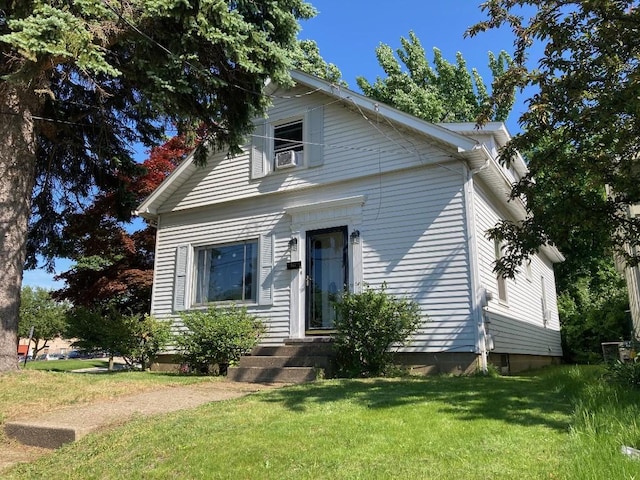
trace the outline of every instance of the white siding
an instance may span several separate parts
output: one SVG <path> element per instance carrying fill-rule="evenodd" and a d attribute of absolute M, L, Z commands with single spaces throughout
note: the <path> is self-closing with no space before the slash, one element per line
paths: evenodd
<path fill-rule="evenodd" d="M 451 350 L 460 351 L 475 351 L 475 331 L 471 316 L 471 302 L 468 251 L 465 239 L 465 228 L 462 165 L 457 165 L 456 169 L 437 167 L 385 176 L 380 185 L 373 184 L 366 206 L 362 230 L 363 244 L 364 282 L 376 287 L 386 282 L 390 293 L 402 296 L 406 295 L 418 301 L 429 319 L 417 335 L 408 350 L 433 351 Z"/>
<path fill-rule="evenodd" d="M 296 98 L 275 98 L 268 121 L 304 116 L 309 109 L 322 107 L 324 119 L 323 138 L 325 159 L 320 166 L 304 166 L 272 172 L 261 178 L 251 178 L 250 140 L 243 155 L 227 159 L 222 152 L 212 155 L 207 166 L 198 169 L 173 192 L 160 207 L 152 313 L 160 317 L 179 318 L 173 310 L 173 294 L 176 248 L 181 245 L 197 246 L 239 241 L 268 235 L 273 237 L 273 305 L 248 304 L 249 311 L 262 317 L 268 325 L 267 343 L 275 344 L 300 333 L 303 270 L 287 270 L 286 265 L 290 258 L 288 243 L 292 235 L 303 237 L 306 230 L 343 226 L 361 231 L 357 263 L 363 271 L 349 274 L 375 288 L 386 282 L 388 293 L 415 299 L 428 318 L 405 351 L 438 352 L 446 351 L 477 352 L 478 326 L 473 309 L 467 225 L 476 225 L 479 282 L 489 291 L 497 294 L 495 278 L 492 272 L 493 245 L 482 233 L 500 217 L 492 205 L 500 202 L 487 196 L 480 187 L 476 187 L 474 208 L 465 208 L 465 184 L 467 170 L 455 151 L 447 150 L 410 131 L 397 129 L 382 118 L 366 118 L 348 102 L 317 93 Z M 550 262 L 537 256 L 533 261 L 531 285 L 524 277 L 508 282 L 509 306 L 490 302 L 489 308 L 497 320 L 489 328 L 500 348 L 541 351 L 546 337 L 555 338 L 558 328 L 554 281 Z M 285 213 L 289 209 L 358 197 L 363 199 L 363 205 L 346 209 L 335 217 L 320 215 L 322 225 L 313 222 L 314 214 L 297 216 L 298 225 L 292 226 L 292 216 Z M 546 328 L 542 323 L 540 296 L 534 296 L 543 274 L 548 292 L 546 307 L 554 313 Z M 191 297 L 192 270 L 187 275 L 187 308 Z M 296 89 L 286 95 L 302 94 L 307 89 Z M 467 210 L 475 213 L 475 219 L 465 218 Z M 534 339 L 516 338 L 532 332 Z"/>
<path fill-rule="evenodd" d="M 555 282 L 552 263 L 545 257 L 539 254 L 531 257 L 530 277 L 524 265 L 514 279 L 506 279 L 507 303 L 499 301 L 496 275 L 493 271 L 495 257 L 494 242 L 486 237 L 486 231 L 494 226 L 504 215 L 496 206 L 498 200 L 493 198 L 476 181 L 475 186 L 475 204 L 478 252 L 481 284 L 493 298 L 487 305 L 488 329 L 494 340 L 496 353 L 522 353 L 542 355 L 561 355 L 559 324 L 555 288 Z M 546 321 L 543 308 L 542 277 L 544 277 L 546 308 L 549 315 Z"/>
<path fill-rule="evenodd" d="M 199 169 L 161 206 L 160 212 L 175 211 L 285 191 L 293 191 L 339 181 L 346 181 L 370 174 L 376 174 L 433 162 L 450 161 L 453 155 L 426 143 L 410 132 L 400 132 L 385 122 L 369 122 L 359 112 L 346 108 L 348 104 L 336 104 L 334 100 L 320 93 L 294 99 L 275 99 L 267 121 L 303 115 L 310 108 L 316 108 L 324 105 L 324 164 L 319 167 L 300 167 L 272 172 L 263 178 L 250 179 L 250 140 L 246 144 L 243 154 L 233 158 L 227 158 L 223 151 L 212 155 L 207 166 Z M 291 94 L 300 93 L 305 90 L 294 90 Z"/>
<path fill-rule="evenodd" d="M 415 298 L 428 318 L 407 351 L 474 351 L 475 341 L 474 325 L 470 320 L 471 305 L 462 190 L 463 186 L 462 164 L 456 166 L 421 168 L 303 191 L 291 195 L 266 197 L 259 205 L 252 201 L 238 201 L 223 207 L 207 207 L 163 215 L 162 226 L 158 232 L 160 247 L 158 251 L 153 313 L 159 316 L 174 316 L 171 310 L 175 252 L 176 246 L 186 243 L 197 245 L 226 242 L 255 237 L 270 232 L 275 238 L 274 301 L 272 308 L 249 304 L 249 310 L 265 318 L 269 325 L 268 343 L 277 343 L 289 337 L 289 312 L 291 277 L 301 272 L 285 270 L 289 255 L 287 249 L 291 231 L 291 217 L 282 213 L 287 207 L 361 195 L 366 199 L 362 212 L 361 238 L 363 253 L 363 280 L 374 288 L 386 282 L 389 293 Z"/>

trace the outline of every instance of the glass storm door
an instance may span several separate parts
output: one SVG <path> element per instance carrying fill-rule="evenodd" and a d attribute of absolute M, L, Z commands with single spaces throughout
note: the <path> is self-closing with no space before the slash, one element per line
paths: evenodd
<path fill-rule="evenodd" d="M 336 312 L 333 303 L 348 284 L 348 257 L 347 226 L 306 232 L 306 330 L 308 334 L 316 333 L 320 334 L 333 329 Z"/>

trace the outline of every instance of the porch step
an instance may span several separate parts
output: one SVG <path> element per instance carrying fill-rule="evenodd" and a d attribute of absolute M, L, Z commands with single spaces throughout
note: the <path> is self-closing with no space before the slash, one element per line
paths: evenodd
<path fill-rule="evenodd" d="M 300 383 L 313 381 L 319 377 L 331 375 L 334 356 L 331 339 L 324 337 L 314 338 L 287 340 L 283 345 L 259 346 L 253 349 L 250 355 L 241 357 L 238 367 L 229 367 L 227 375 L 228 380 L 242 382 L 269 383 Z"/>
<path fill-rule="evenodd" d="M 238 382 L 261 383 L 301 383 L 313 381 L 317 378 L 318 373 L 318 369 L 311 367 L 290 367 L 276 368 L 254 367 L 229 367 L 227 374 L 227 379 Z"/>
<path fill-rule="evenodd" d="M 259 356 L 250 355 L 241 357 L 238 366 L 247 368 L 252 367 L 274 368 L 293 367 L 307 367 L 328 368 L 330 359 L 326 356 L 311 356 L 307 355 L 289 356 L 267 356 L 265 355 Z"/>

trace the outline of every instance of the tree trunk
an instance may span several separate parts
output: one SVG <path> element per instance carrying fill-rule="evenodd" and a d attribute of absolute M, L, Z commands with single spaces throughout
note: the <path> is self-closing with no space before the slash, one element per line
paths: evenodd
<path fill-rule="evenodd" d="M 33 91 L 33 86 L 20 86 L 1 81 L 0 86 L 0 270 L 3 274 L 0 278 L 0 373 L 17 370 L 17 331 L 23 268 L 26 254 L 26 244 L 31 206 L 32 193 L 35 177 L 36 153 L 36 142 L 34 121 L 33 116 L 39 114 L 41 101 Z"/>

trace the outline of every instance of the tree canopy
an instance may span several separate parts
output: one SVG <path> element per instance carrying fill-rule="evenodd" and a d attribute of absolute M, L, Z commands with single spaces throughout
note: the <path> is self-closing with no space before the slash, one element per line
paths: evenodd
<path fill-rule="evenodd" d="M 381 44 L 376 48 L 376 56 L 380 65 L 386 74 L 385 78 L 378 77 L 373 84 L 363 77 L 357 77 L 357 83 L 365 95 L 393 106 L 412 115 L 431 122 L 474 122 L 484 109 L 489 107 L 489 97 L 488 90 L 483 80 L 475 68 L 469 71 L 461 53 L 457 52 L 455 65 L 448 62 L 437 47 L 433 49 L 434 56 L 433 67 L 431 67 L 422 44 L 414 32 L 409 32 L 409 38 L 400 38 L 402 47 L 394 51 L 389 45 Z M 505 95 L 491 106 L 491 120 L 504 121 L 512 108 L 515 98 L 513 88 L 510 95 Z M 510 64 L 511 60 L 508 54 L 502 50 L 497 57 L 489 51 L 489 67 L 495 79 L 499 78 Z"/>
<path fill-rule="evenodd" d="M 312 40 L 301 40 L 296 43 L 296 48 L 293 54 L 293 60 L 295 68 L 304 72 L 326 80 L 330 82 L 344 86 L 348 86 L 342 77 L 342 73 L 334 63 L 327 63 L 320 54 L 319 48 L 316 42 Z"/>
<path fill-rule="evenodd" d="M 155 227 L 147 224 L 144 228 L 132 231 L 132 227 L 119 219 L 118 195 L 109 191 L 100 191 L 94 196 L 93 201 L 80 210 L 66 218 L 58 251 L 63 256 L 75 261 L 71 269 L 58 275 L 56 279 L 65 281 L 65 286 L 55 293 L 57 297 L 70 301 L 73 305 L 91 309 L 106 314 L 115 309 L 123 315 L 143 315 L 149 311 L 152 282 L 155 241 Z M 149 151 L 149 156 L 132 176 L 121 174 L 120 181 L 123 189 L 139 204 L 193 151 L 194 146 L 206 141 L 207 129 L 203 126 L 195 130 L 195 140 L 188 141 L 185 135 L 176 135 L 160 146 L 154 147 Z M 296 68 L 336 83 L 343 83 L 341 71 L 334 65 L 324 61 L 315 42 L 311 40 L 297 41 L 293 56 L 293 64 Z"/>
<path fill-rule="evenodd" d="M 629 215 L 629 207 L 640 202 L 640 169 L 637 164 L 640 147 L 640 47 L 638 2 L 626 0 L 570 1 L 536 0 L 489 0 L 482 7 L 488 18 L 471 28 L 467 34 L 474 35 L 490 29 L 509 27 L 514 35 L 514 61 L 494 85 L 491 105 L 497 104 L 514 88 L 534 87 L 535 92 L 528 101 L 528 111 L 521 116 L 522 133 L 515 136 L 500 155 L 507 164 L 516 150 L 526 154 L 530 172 L 513 187 L 512 196 L 525 199 L 529 215 L 523 222 L 503 221 L 490 232 L 492 237 L 508 241 L 508 246 L 497 267 L 505 276 L 513 275 L 522 261 L 545 243 L 555 243 L 568 255 L 594 258 L 615 252 L 632 265 L 640 260 L 636 248 L 640 243 L 640 219 Z M 535 41 L 545 48 L 536 68 L 529 67 L 531 48 Z M 484 111 L 483 121 L 488 120 L 492 109 Z"/>
<path fill-rule="evenodd" d="M 0 249 L 0 258 L 7 280 L 0 288 L 0 371 L 15 369 L 15 342 L 22 270 L 26 258 L 34 266 L 37 252 L 51 259 L 58 251 L 65 217 L 79 208 L 97 190 L 118 193 L 118 216 L 127 217 L 135 200 L 122 187 L 121 177 L 131 177 L 139 168 L 133 157 L 132 146 L 136 141 L 150 146 L 162 142 L 167 125 L 192 138 L 194 130 L 203 123 L 209 128 L 205 146 L 234 153 L 251 127 L 251 118 L 262 113 L 271 100 L 261 92 L 267 77 L 286 85 L 289 81 L 290 51 L 294 49 L 299 19 L 313 17 L 314 9 L 302 0 L 211 1 L 207 0 L 88 0 L 69 2 L 54 0 L 7 0 L 0 11 L 0 129 L 4 140 L 0 148 L 0 231 L 5 240 Z"/>
<path fill-rule="evenodd" d="M 54 300 L 51 295 L 51 292 L 42 288 L 32 288 L 27 286 L 22 289 L 21 297 L 20 316 L 18 331 L 19 336 L 23 338 L 28 338 L 32 327 L 33 331 L 32 340 L 33 344 L 33 358 L 37 357 L 38 353 L 47 346 L 48 342 L 56 337 L 65 333 L 67 326 L 67 313 L 69 308 L 68 304 Z"/>

